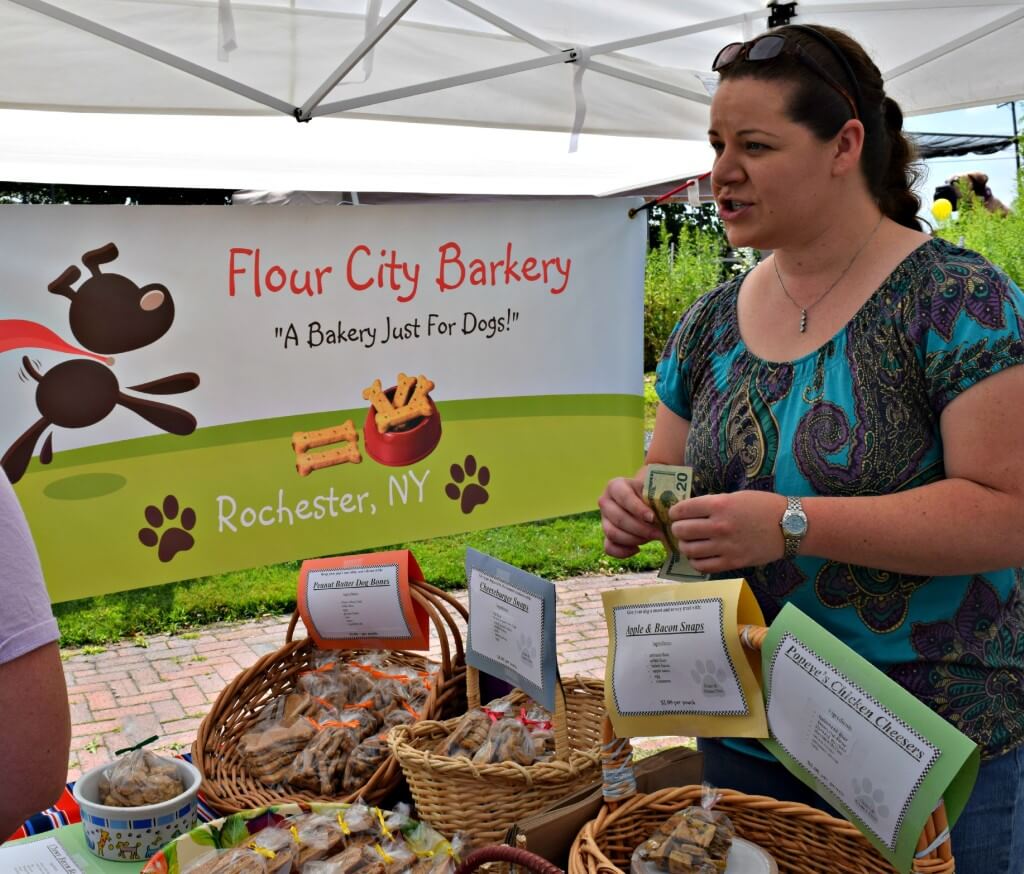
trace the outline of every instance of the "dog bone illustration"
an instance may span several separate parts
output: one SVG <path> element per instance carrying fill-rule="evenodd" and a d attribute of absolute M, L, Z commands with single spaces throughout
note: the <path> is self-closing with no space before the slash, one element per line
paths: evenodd
<path fill-rule="evenodd" d="M 416 377 L 412 377 L 400 372 L 398 375 L 397 386 L 393 398 L 393 405 L 396 409 L 406 405 L 410 392 L 417 381 Z"/>
<path fill-rule="evenodd" d="M 302 453 L 311 448 L 342 442 L 354 442 L 358 438 L 353 421 L 349 419 L 340 425 L 304 432 L 293 432 L 292 447 L 296 453 Z"/>
<path fill-rule="evenodd" d="M 357 445 L 353 442 L 348 442 L 326 451 L 312 453 L 307 451 L 296 456 L 296 469 L 301 476 L 308 476 L 312 471 L 344 463 L 358 464 L 362 460 Z"/>
<path fill-rule="evenodd" d="M 387 413 L 394 412 L 394 407 L 383 391 L 380 379 L 376 379 L 371 386 L 363 390 L 362 394 L 363 398 L 370 401 L 378 413 Z"/>

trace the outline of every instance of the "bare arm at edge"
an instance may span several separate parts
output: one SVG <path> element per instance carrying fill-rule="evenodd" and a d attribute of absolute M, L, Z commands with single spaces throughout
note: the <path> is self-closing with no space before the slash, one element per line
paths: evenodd
<path fill-rule="evenodd" d="M 0 666 L 0 711 L 3 715 L 0 732 L 0 841 L 4 840 L 31 815 L 51 805 L 58 800 L 67 780 L 71 728 L 67 690 L 58 644 L 53 641 Z"/>

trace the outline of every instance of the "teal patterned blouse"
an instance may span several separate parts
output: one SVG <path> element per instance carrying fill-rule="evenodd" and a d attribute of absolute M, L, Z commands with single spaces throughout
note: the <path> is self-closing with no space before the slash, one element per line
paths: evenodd
<path fill-rule="evenodd" d="M 1024 294 L 1004 273 L 977 254 L 934 237 L 905 258 L 844 328 L 820 349 L 792 362 L 774 363 L 761 360 L 746 349 L 737 325 L 737 296 L 744 276 L 730 280 L 700 298 L 678 321 L 658 366 L 656 388 L 661 401 L 690 424 L 685 460 L 694 468 L 694 495 L 755 489 L 797 496 L 880 495 L 914 488 L 944 478 L 940 415 L 950 400 L 985 377 L 1024 361 Z M 1024 570 L 1017 568 L 965 576 L 916 576 L 802 556 L 742 570 L 770 623 L 784 603 L 792 602 L 981 745 L 987 758 L 1024 743 Z M 971 537 L 971 520 L 964 519 L 963 536 Z"/>

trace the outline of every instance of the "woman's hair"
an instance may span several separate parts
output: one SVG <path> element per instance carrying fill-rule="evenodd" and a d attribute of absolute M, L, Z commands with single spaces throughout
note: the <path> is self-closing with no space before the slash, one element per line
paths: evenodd
<path fill-rule="evenodd" d="M 913 146 L 902 131 L 903 116 L 898 104 L 886 95 L 880 71 L 861 46 L 844 32 L 820 25 L 786 25 L 772 31 L 799 45 L 845 89 L 856 103 L 866 133 L 860 165 L 870 191 L 884 214 L 901 225 L 917 230 L 922 230 L 917 215 L 921 202 L 912 189 L 920 175 Z M 851 116 L 850 103 L 818 73 L 790 53 L 784 52 L 769 60 L 749 61 L 743 59 L 720 69 L 721 79 L 754 78 L 762 80 L 791 82 L 795 85 L 786 112 L 794 122 L 804 125 L 823 141 L 831 139 Z M 857 81 L 851 81 L 850 73 L 824 42 L 805 32 L 811 29 L 828 38 L 846 59 Z"/>

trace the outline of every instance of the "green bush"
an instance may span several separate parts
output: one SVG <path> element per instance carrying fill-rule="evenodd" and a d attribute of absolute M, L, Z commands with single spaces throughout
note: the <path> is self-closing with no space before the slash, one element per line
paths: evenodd
<path fill-rule="evenodd" d="M 659 244 L 647 252 L 645 281 L 644 362 L 645 373 L 653 370 L 661 354 L 668 336 L 681 315 L 699 296 L 719 283 L 721 272 L 720 247 L 721 241 L 716 233 L 683 225 L 674 241 L 662 225 Z"/>
<path fill-rule="evenodd" d="M 956 218 L 941 225 L 936 231 L 936 235 L 980 253 L 1005 271 L 1018 285 L 1024 288 L 1024 172 L 1018 178 L 1018 193 L 1009 216 L 1001 216 L 988 212 L 977 198 L 962 196 Z"/>

